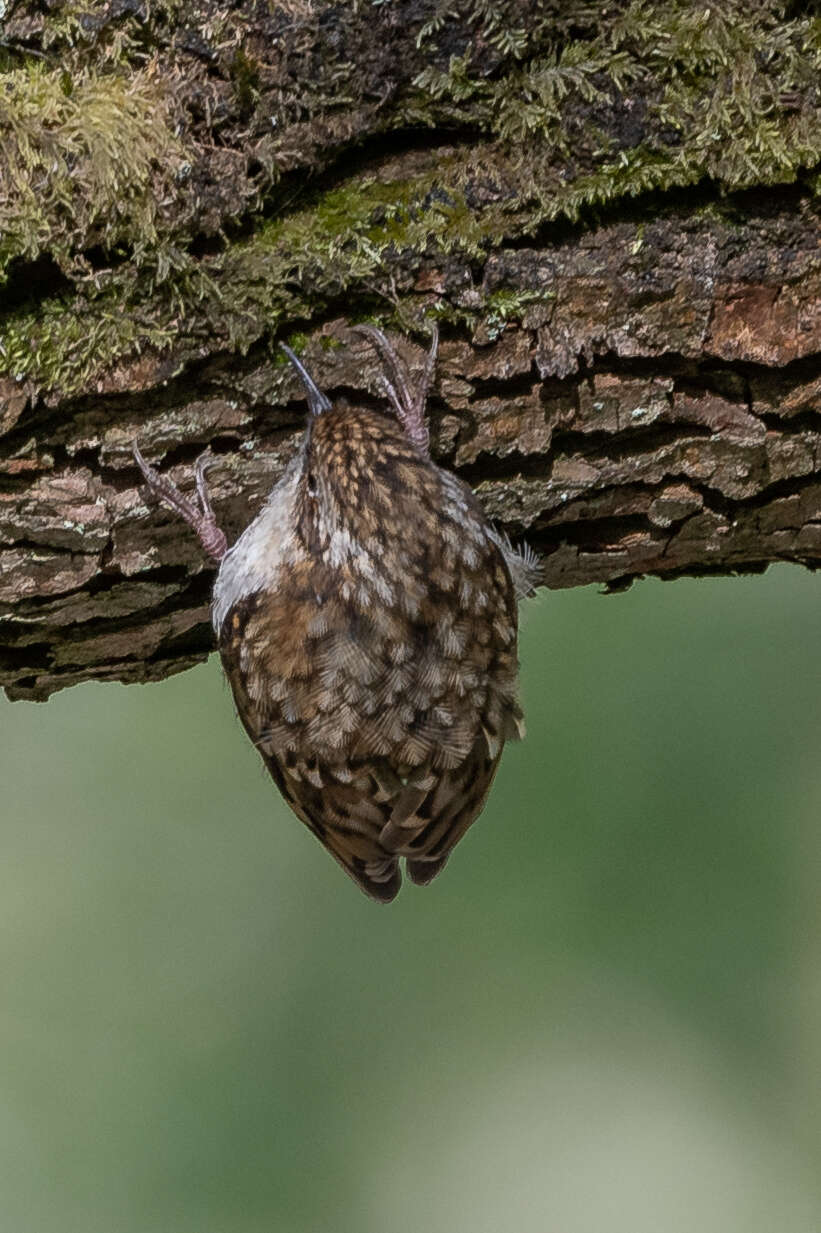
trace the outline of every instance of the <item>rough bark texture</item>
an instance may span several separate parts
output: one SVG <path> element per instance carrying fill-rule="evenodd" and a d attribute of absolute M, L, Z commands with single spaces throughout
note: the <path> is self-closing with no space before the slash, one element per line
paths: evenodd
<path fill-rule="evenodd" d="M 275 344 L 288 338 L 326 390 L 372 401 L 380 396 L 375 356 L 350 323 L 369 317 L 399 337 L 412 364 L 423 360 L 426 316 L 441 320 L 442 353 L 430 411 L 434 454 L 472 482 L 492 516 L 543 554 L 547 587 L 601 582 L 615 589 L 640 576 L 757 570 L 776 560 L 821 564 L 821 221 L 807 168 L 819 159 L 807 133 L 819 130 L 818 49 L 785 4 L 744 8 L 725 2 L 702 30 L 704 5 L 663 5 L 703 38 L 695 83 L 688 52 L 671 53 L 669 79 L 630 24 L 636 5 L 581 6 L 571 21 L 525 1 L 503 5 L 503 36 L 491 4 L 388 3 L 141 7 L 116 1 L 93 9 L 17 5 L 5 22 L 8 114 L 2 151 L 0 373 L 0 680 L 11 697 L 36 698 L 83 679 L 153 680 L 188 666 L 208 654 L 210 569 L 192 533 L 147 497 L 129 452 L 133 439 L 185 489 L 194 459 L 210 444 L 213 500 L 230 538 L 252 517 L 292 451 L 303 424 L 304 401 Z M 770 97 L 751 118 L 692 110 L 680 80 L 718 100 Z M 514 126 L 534 98 L 542 109 L 525 133 Z M 740 71 L 739 27 L 757 77 Z M 618 20 L 602 43 L 599 15 Z"/>

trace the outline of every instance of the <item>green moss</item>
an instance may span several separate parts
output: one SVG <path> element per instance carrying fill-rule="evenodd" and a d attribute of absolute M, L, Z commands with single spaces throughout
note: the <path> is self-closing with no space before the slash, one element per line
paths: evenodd
<path fill-rule="evenodd" d="M 538 303 L 546 303 L 555 298 L 555 293 L 550 290 L 541 289 L 521 290 L 500 289 L 487 296 L 481 316 L 484 322 L 488 339 L 492 342 L 501 335 L 508 323 L 522 320 L 529 306 Z"/>
<path fill-rule="evenodd" d="M 341 296 L 350 288 L 378 281 L 405 252 L 417 255 L 429 248 L 441 252 L 455 249 L 476 256 L 490 241 L 490 232 L 481 215 L 469 211 L 462 195 L 441 189 L 441 167 L 409 182 L 359 181 L 321 195 L 307 208 L 291 216 L 268 223 L 252 240 L 227 252 L 213 267 L 212 274 L 219 287 L 221 317 L 228 325 L 232 345 L 245 347 L 265 330 L 275 331 L 282 321 L 319 312 L 324 304 Z"/>
<path fill-rule="evenodd" d="M 21 312 L 5 320 L 0 349 L 3 370 L 18 380 L 30 377 L 46 388 L 56 388 L 69 394 L 84 389 L 93 377 L 124 356 L 137 354 L 149 347 L 161 350 L 173 342 L 174 330 L 171 321 L 165 324 L 143 319 L 123 312 L 115 297 L 109 296 L 96 303 L 91 311 L 79 311 L 75 303 L 56 298 L 39 305 L 36 310 Z"/>
<path fill-rule="evenodd" d="M 519 33 L 506 72 L 489 75 L 480 54 L 483 39 L 492 38 L 505 20 L 516 23 L 517 0 L 454 0 L 441 4 L 421 36 L 433 61 L 416 79 L 418 96 L 407 104 L 416 122 L 478 124 L 514 156 L 526 148 L 529 161 L 568 160 L 579 169 L 576 185 L 561 195 L 572 218 L 584 201 L 610 199 L 654 187 L 666 189 L 709 177 L 728 190 L 791 181 L 801 169 L 814 167 L 821 159 L 821 114 L 816 86 L 821 67 L 821 19 L 807 16 L 786 21 L 782 5 L 752 6 L 739 0 L 714 0 L 708 5 L 690 0 L 635 0 L 625 7 L 594 15 L 572 9 L 576 28 L 590 21 L 587 37 L 567 37 L 558 18 L 542 15 Z M 446 26 L 456 23 L 475 35 L 464 53 L 443 66 L 433 54 Z M 604 198 L 599 190 L 607 180 L 611 188 Z M 624 152 L 626 163 L 611 157 Z"/>
<path fill-rule="evenodd" d="M 380 282 L 393 264 L 426 251 L 439 254 L 454 250 L 473 258 L 488 249 L 512 224 L 495 206 L 471 211 L 456 184 L 466 168 L 455 159 L 411 180 L 398 182 L 361 181 L 318 195 L 311 204 L 295 214 L 266 223 L 249 241 L 233 245 L 220 256 L 196 263 L 189 259 L 163 271 L 164 281 L 140 279 L 130 267 L 110 277 L 103 290 L 82 300 L 52 299 L 34 311 L 20 311 L 6 321 L 6 342 L 2 364 L 5 371 L 69 393 L 82 389 L 92 374 L 143 345 L 166 347 L 179 337 L 224 336 L 227 344 L 243 351 L 262 336 L 272 337 L 290 320 L 313 316 L 350 289 Z M 492 307 L 495 314 L 513 313 L 516 306 L 500 301 Z M 290 344 L 298 350 L 299 337 Z"/>
<path fill-rule="evenodd" d="M 319 195 L 309 208 L 265 225 L 253 238 L 206 262 L 183 261 L 175 268 L 166 270 L 163 283 L 137 278 L 131 267 L 109 279 L 103 291 L 83 299 L 55 298 L 5 318 L 1 366 L 6 372 L 70 394 L 85 387 L 91 375 L 143 346 L 166 347 L 181 336 L 224 335 L 229 345 L 244 350 L 264 334 L 272 335 L 288 320 L 317 313 L 326 301 L 342 295 L 346 289 L 382 274 L 391 254 L 432 244 L 451 247 L 462 241 L 461 217 L 467 207 L 457 200 L 425 202 L 435 178 L 431 173 L 414 183 L 369 182 Z"/>
<path fill-rule="evenodd" d="M 46 250 L 67 270 L 77 272 L 75 253 L 97 243 L 110 250 L 123 243 L 131 247 L 138 263 L 157 245 L 162 227 L 160 200 L 174 189 L 174 176 L 185 160 L 181 146 L 169 128 L 169 106 L 148 70 L 126 77 L 97 75 L 91 70 L 73 77 L 64 69 L 51 70 L 39 61 L 4 74 L 0 86 L 0 171 L 0 280 L 14 258 L 34 259 Z"/>
<path fill-rule="evenodd" d="M 309 337 L 304 331 L 298 331 L 289 334 L 287 337 L 287 344 L 295 354 L 300 355 L 303 353 L 308 343 Z M 286 367 L 288 363 L 288 358 L 281 350 L 277 352 L 277 360 L 282 362 Z"/>
<path fill-rule="evenodd" d="M 821 109 L 816 88 L 821 66 L 821 19 L 787 18 L 778 6 L 743 5 L 740 0 L 637 0 L 603 9 L 599 0 L 578 0 L 573 6 L 535 6 L 522 0 L 442 0 L 418 38 L 428 66 L 379 122 L 386 126 L 457 123 L 484 135 L 449 154 L 416 155 L 417 172 L 408 180 L 352 179 L 309 199 L 298 211 L 262 222 L 252 239 L 196 260 L 160 200 L 178 210 L 187 161 L 173 134 L 172 107 L 147 69 L 126 67 L 130 25 L 105 30 L 96 70 L 78 54 L 53 70 L 39 63 L 5 73 L 0 88 L 0 252 L 0 277 L 11 259 L 49 252 L 74 279 L 76 294 L 16 313 L 4 322 L 2 368 L 68 394 L 85 387 L 92 375 L 143 346 L 195 348 L 203 337 L 242 349 L 297 320 L 311 320 L 332 304 L 355 300 L 357 315 L 374 306 L 394 271 L 406 272 L 452 253 L 476 261 L 501 242 L 535 233 L 539 225 L 642 194 L 710 181 L 725 190 L 792 181 L 821 163 Z M 278 101 L 278 125 L 345 110 L 346 66 L 332 91 L 320 65 L 314 81 Z M 437 311 L 453 319 L 482 319 L 491 337 L 526 309 L 525 300 L 501 292 L 471 312 L 443 303 Z M 253 109 L 260 84 L 256 63 L 240 50 L 227 63 L 242 108 Z M 100 275 L 86 268 L 79 253 L 93 244 L 129 255 L 129 263 Z M 60 38 L 82 40 L 83 12 L 68 6 Z M 407 306 L 397 294 L 387 314 L 401 315 Z M 164 8 L 154 5 L 150 21 L 165 21 Z"/>

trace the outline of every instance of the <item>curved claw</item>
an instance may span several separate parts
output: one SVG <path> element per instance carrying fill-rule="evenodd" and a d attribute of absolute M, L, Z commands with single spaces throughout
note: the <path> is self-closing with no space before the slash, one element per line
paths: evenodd
<path fill-rule="evenodd" d="M 196 486 L 201 508 L 197 508 L 177 487 L 171 480 L 161 474 L 146 461 L 135 440 L 132 444 L 132 453 L 148 487 L 161 502 L 181 516 L 197 534 L 205 550 L 216 560 L 221 560 L 227 550 L 227 538 L 217 524 L 206 485 L 205 469 L 211 460 L 210 450 L 206 450 L 197 461 L 195 468 Z"/>
<path fill-rule="evenodd" d="M 434 322 L 431 330 L 432 340 L 426 359 L 421 380 L 413 391 L 408 368 L 382 330 L 373 325 L 361 324 L 353 327 L 354 331 L 369 339 L 379 354 L 385 371 L 382 376 L 383 388 L 409 439 L 425 454 L 429 454 L 429 434 L 425 420 L 425 406 L 437 359 L 439 338 L 438 327 Z"/>

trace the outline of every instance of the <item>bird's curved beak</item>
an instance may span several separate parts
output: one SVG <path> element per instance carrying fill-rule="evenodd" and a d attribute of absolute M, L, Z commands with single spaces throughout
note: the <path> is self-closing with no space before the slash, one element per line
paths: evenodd
<path fill-rule="evenodd" d="M 332 405 L 327 396 L 321 392 L 301 362 L 292 350 L 282 342 L 281 347 L 299 376 L 306 390 L 310 410 L 313 415 L 318 415 L 331 409 Z"/>

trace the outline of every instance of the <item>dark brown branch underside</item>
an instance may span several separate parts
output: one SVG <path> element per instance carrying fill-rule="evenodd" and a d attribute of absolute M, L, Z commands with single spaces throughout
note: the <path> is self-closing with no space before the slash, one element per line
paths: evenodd
<path fill-rule="evenodd" d="M 493 518 L 543 553 L 545 585 L 563 587 L 598 582 L 615 588 L 637 577 L 757 570 L 776 560 L 821 564 L 821 324 L 819 219 L 797 193 L 756 197 L 739 224 L 682 210 L 667 211 L 648 223 L 618 222 L 556 242 L 493 252 L 480 269 L 452 259 L 429 263 L 417 281 L 417 296 L 467 313 L 478 300 L 507 305 L 495 329 L 445 326 L 430 413 L 434 456 L 472 482 Z M 184 488 L 191 483 L 191 463 L 209 443 L 217 457 L 209 475 L 217 511 L 231 539 L 253 515 L 295 447 L 305 408 L 292 377 L 262 344 L 243 355 L 219 351 L 175 372 L 175 358 L 144 356 L 80 399 L 34 402 L 9 378 L 0 384 L 0 681 L 12 697 L 37 698 L 86 678 L 138 681 L 160 678 L 202 659 L 212 646 L 207 607 L 212 575 L 193 534 L 147 498 L 130 454 L 133 439 Z M 373 354 L 338 314 L 318 328 L 303 357 L 323 388 L 371 400 L 379 395 Z M 405 344 L 412 362 L 422 364 L 423 346 Z"/>

